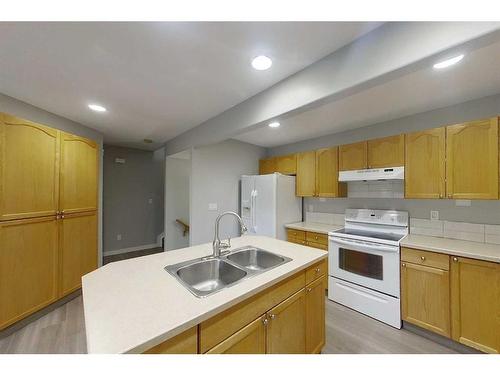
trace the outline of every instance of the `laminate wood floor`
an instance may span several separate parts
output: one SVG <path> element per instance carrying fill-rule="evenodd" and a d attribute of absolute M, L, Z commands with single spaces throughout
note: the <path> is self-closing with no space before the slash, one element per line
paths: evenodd
<path fill-rule="evenodd" d="M 327 300 L 326 305 L 326 344 L 322 352 L 326 354 L 342 353 L 347 354 L 389 353 L 393 354 L 408 353 L 445 353 L 452 354 L 457 353 L 446 347 L 406 330 L 399 330 L 395 329 L 331 301 Z M 0 353 L 86 353 L 86 344 L 82 297 L 78 297 L 7 337 L 0 339 Z"/>

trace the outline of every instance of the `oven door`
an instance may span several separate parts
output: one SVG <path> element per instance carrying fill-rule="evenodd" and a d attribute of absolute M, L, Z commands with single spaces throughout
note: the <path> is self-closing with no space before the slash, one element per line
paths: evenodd
<path fill-rule="evenodd" d="M 399 250 L 399 246 L 387 245 L 335 237 L 331 236 L 329 240 L 329 271 L 331 276 L 341 279 L 399 298 L 400 294 L 400 289 Z"/>

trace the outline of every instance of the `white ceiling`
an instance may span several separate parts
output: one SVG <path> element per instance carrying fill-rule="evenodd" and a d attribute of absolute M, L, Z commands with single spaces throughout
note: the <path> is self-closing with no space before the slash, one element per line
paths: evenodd
<path fill-rule="evenodd" d="M 209 23 L 0 23 L 0 92 L 103 132 L 107 143 L 151 149 L 239 103 L 349 43 L 380 25 L 380 23 L 307 22 Z M 251 58 L 263 53 L 273 59 L 273 67 L 267 71 L 254 71 L 250 65 Z M 88 103 L 97 103 L 109 108 L 107 113 L 94 113 L 87 108 Z M 143 138 L 151 138 L 155 142 L 150 145 L 142 143 Z"/>
<path fill-rule="evenodd" d="M 358 128 L 406 116 L 495 94 L 500 92 L 500 76 L 499 72 L 500 42 L 499 42 L 466 54 L 461 63 L 444 70 L 435 70 L 430 66 L 344 98 L 332 101 L 315 108 L 279 120 L 281 124 L 280 128 L 271 129 L 265 124 L 239 136 L 235 139 L 266 147 L 277 146 Z"/>

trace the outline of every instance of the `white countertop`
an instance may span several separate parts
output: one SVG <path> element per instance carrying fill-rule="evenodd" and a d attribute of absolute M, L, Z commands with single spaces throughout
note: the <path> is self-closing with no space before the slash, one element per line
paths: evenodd
<path fill-rule="evenodd" d="M 252 245 L 293 259 L 292 261 L 241 282 L 205 298 L 197 298 L 186 289 L 172 276 L 164 270 L 165 266 L 209 255 L 212 251 L 212 244 L 207 244 L 111 263 L 100 268 L 84 276 L 82 284 L 87 346 L 88 353 L 140 353 L 192 327 L 226 309 L 326 257 L 328 252 L 267 237 L 257 236 L 243 236 L 232 240 L 232 249 L 248 245 Z"/>
<path fill-rule="evenodd" d="M 401 241 L 401 246 L 458 256 L 500 263 L 500 245 L 485 243 L 430 236 L 410 234 Z"/>
<path fill-rule="evenodd" d="M 325 234 L 344 228 L 342 227 L 344 226 L 326 224 L 313 222 L 296 222 L 298 223 L 285 224 L 286 229 L 287 228 L 299 230 L 308 231 Z"/>

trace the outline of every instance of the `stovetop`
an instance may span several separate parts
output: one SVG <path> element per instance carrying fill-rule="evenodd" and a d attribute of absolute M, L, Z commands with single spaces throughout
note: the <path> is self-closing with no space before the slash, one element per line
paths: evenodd
<path fill-rule="evenodd" d="M 355 229 L 345 228 L 341 229 L 331 233 L 332 235 L 339 234 L 344 234 L 359 237 L 374 239 L 391 241 L 398 242 L 404 238 L 406 234 L 396 233 L 382 233 Z"/>

